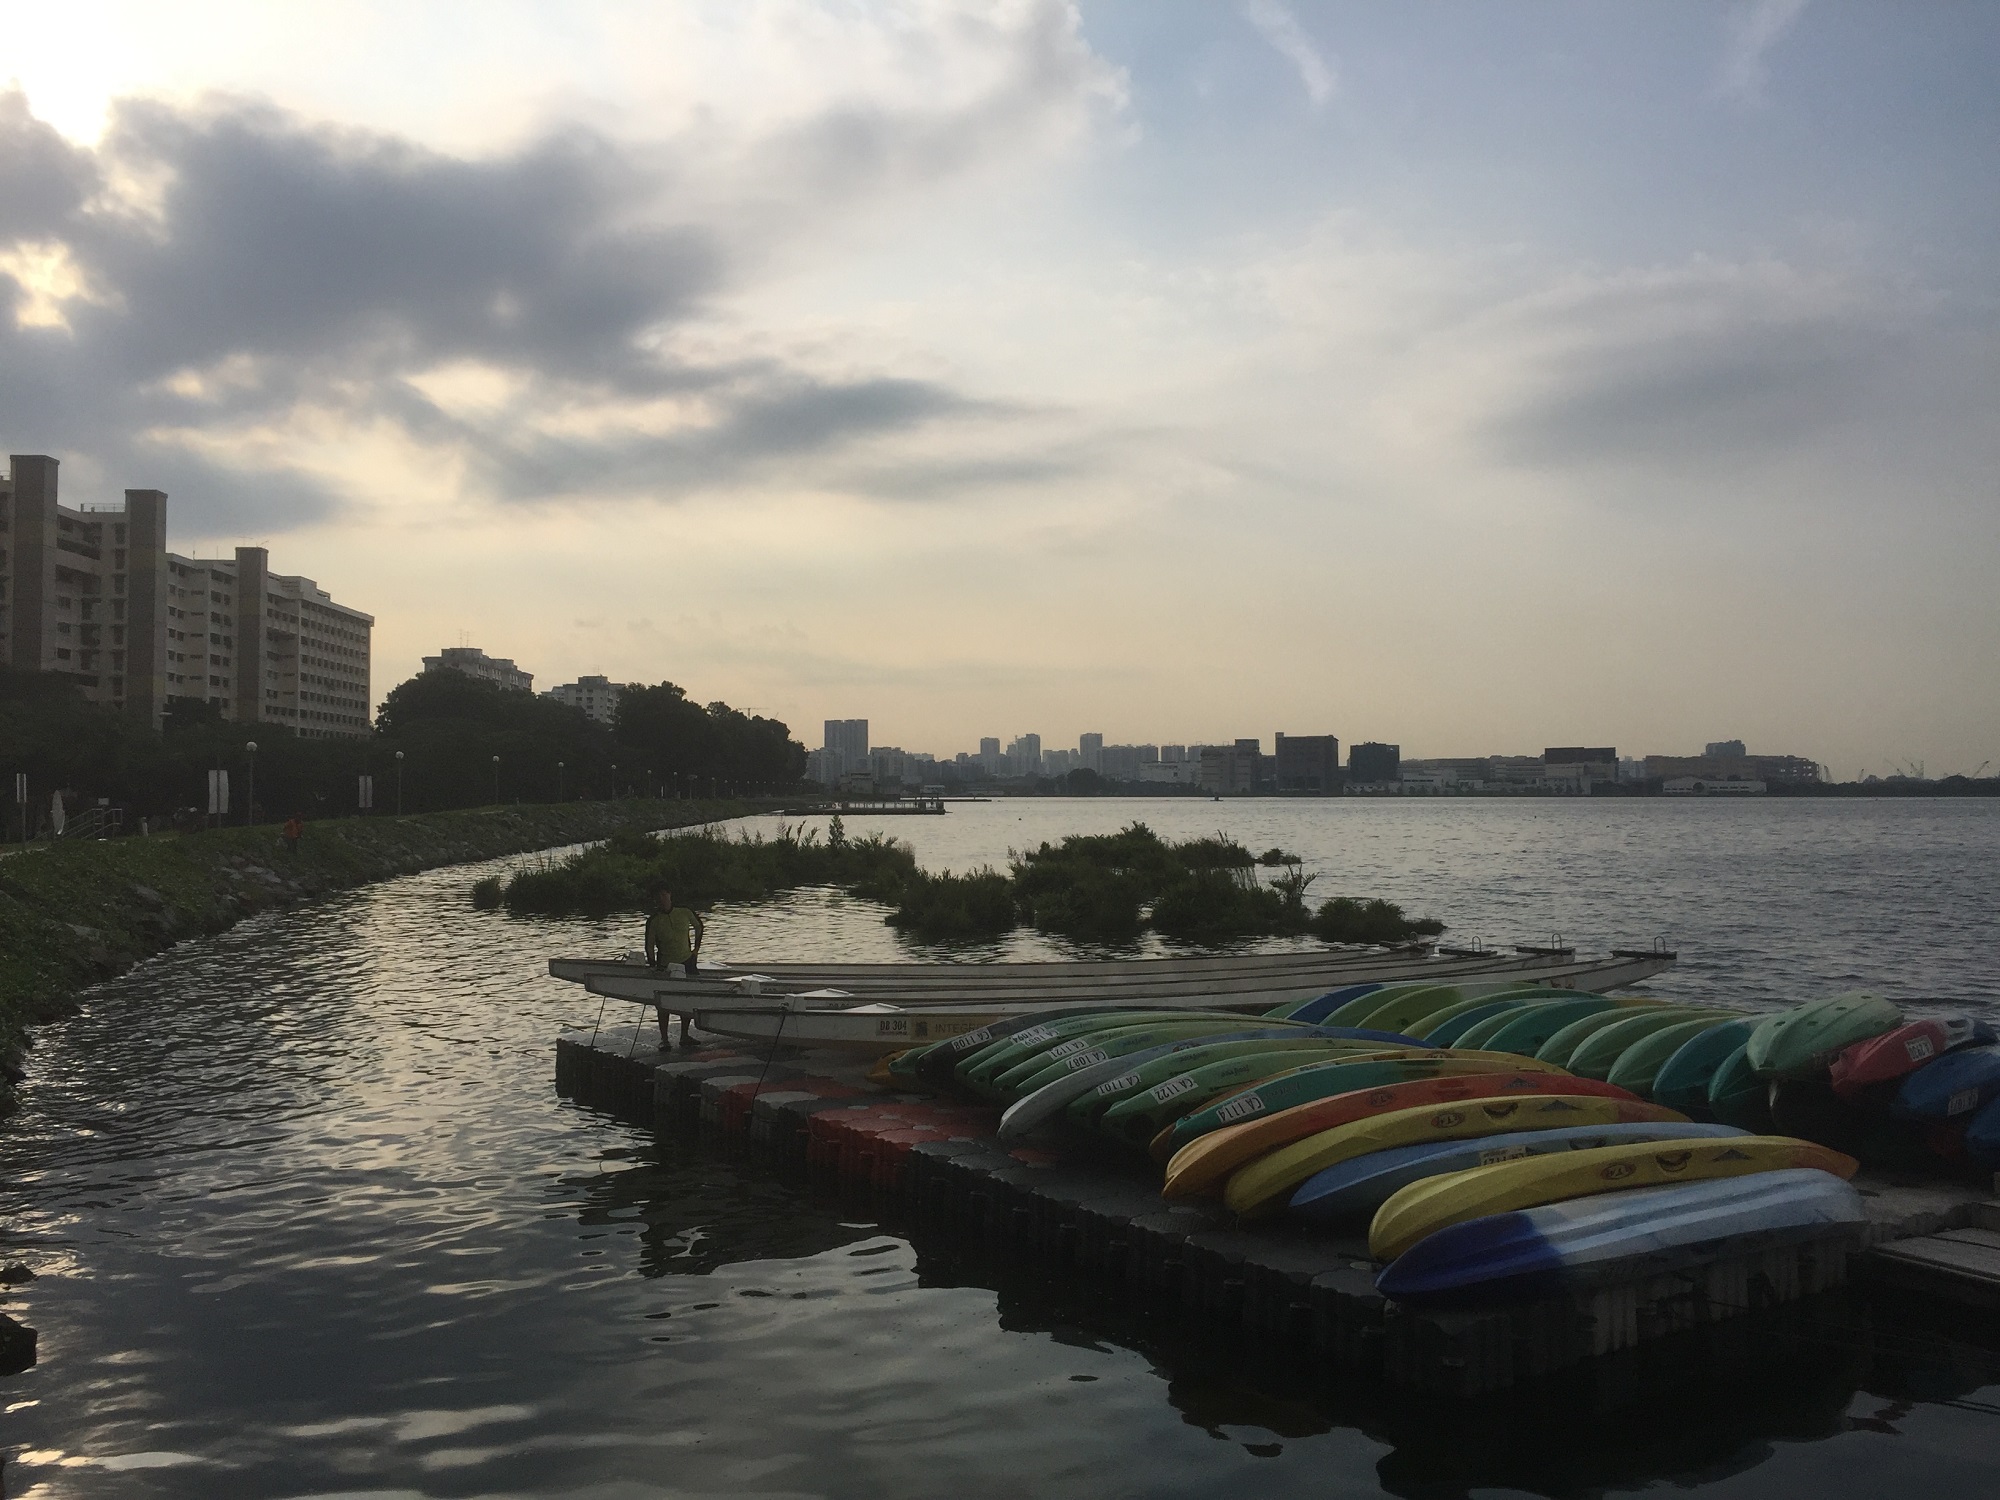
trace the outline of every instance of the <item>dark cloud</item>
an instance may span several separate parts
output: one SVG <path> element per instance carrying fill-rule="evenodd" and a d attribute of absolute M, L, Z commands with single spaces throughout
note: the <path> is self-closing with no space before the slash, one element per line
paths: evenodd
<path fill-rule="evenodd" d="M 668 493 L 974 409 L 974 404 L 931 382 L 882 377 L 829 381 L 767 361 L 704 363 L 662 354 L 671 334 L 739 276 L 722 233 L 677 213 L 670 167 L 582 129 L 557 130 L 508 154 L 468 161 L 379 134 L 320 126 L 256 103 L 226 101 L 192 109 L 127 101 L 97 151 L 71 148 L 12 95 L 0 95 L 0 252 L 60 244 L 90 297 L 65 304 L 68 328 L 22 327 L 0 315 L 0 405 L 12 449 L 88 455 L 103 472 L 174 491 L 181 521 L 199 530 L 254 519 L 269 531 L 325 515 L 332 497 L 285 472 L 230 474 L 160 435 L 252 429 L 304 408 L 394 425 L 424 447 L 451 451 L 508 497 L 560 498 L 591 490 Z M 553 440 L 534 434 L 535 419 L 554 409 L 637 402 L 686 395 L 704 417 L 678 436 Z M 460 360 L 507 372 L 525 393 L 492 419 L 454 416 L 421 392 L 413 378 Z M 1 314 L 26 294 L 0 275 Z M 107 194 L 107 183 L 140 184 L 141 193 Z"/>

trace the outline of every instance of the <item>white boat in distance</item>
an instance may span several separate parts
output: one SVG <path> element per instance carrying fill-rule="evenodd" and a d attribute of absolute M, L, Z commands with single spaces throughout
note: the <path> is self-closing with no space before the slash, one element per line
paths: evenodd
<path fill-rule="evenodd" d="M 1636 983 L 1672 967 L 1672 952 L 1618 950 L 1608 959 L 1581 960 L 1569 949 L 1437 954 L 1375 948 L 1160 959 L 984 964 L 768 964 L 747 971 L 706 967 L 697 979 L 672 977 L 637 960 L 551 959 L 550 974 L 606 998 L 654 1006 L 664 1026 L 672 1015 L 722 1036 L 810 1047 L 833 1046 L 879 1052 L 954 1036 L 1009 1017 L 1075 1006 L 1261 1012 L 1350 984 L 1422 981 L 1484 991 L 1534 984 L 1594 993 Z"/>

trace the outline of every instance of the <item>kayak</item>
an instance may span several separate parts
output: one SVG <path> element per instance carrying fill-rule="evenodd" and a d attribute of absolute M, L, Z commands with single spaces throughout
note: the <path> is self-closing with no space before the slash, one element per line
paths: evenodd
<path fill-rule="evenodd" d="M 1482 1044 L 1493 1050 L 1534 1057 L 1555 1033 L 1581 1019 L 1609 1011 L 1622 1010 L 1629 1014 L 1633 1007 L 1615 1000 L 1592 996 L 1534 1006 L 1524 1013 L 1500 1018 L 1502 1023 L 1488 1034 Z"/>
<path fill-rule="evenodd" d="M 1143 1149 L 1173 1121 L 1223 1095 L 1232 1094 L 1289 1069 L 1297 1062 L 1294 1054 L 1269 1052 L 1239 1057 L 1179 1073 L 1127 1097 L 1098 1102 L 1096 1108 L 1081 1113 L 1083 1121 L 1093 1121 L 1101 1132 L 1123 1142 Z M 1069 1119 L 1079 1121 L 1078 1105 L 1071 1105 Z"/>
<path fill-rule="evenodd" d="M 1749 1062 L 1747 1041 L 1734 1049 L 1715 1070 L 1709 1082 L 1707 1113 L 1718 1122 L 1742 1126 L 1753 1131 L 1769 1128 L 1769 1083 L 1757 1074 Z"/>
<path fill-rule="evenodd" d="M 1831 1063 L 1830 1082 L 1835 1092 L 1845 1097 L 1856 1096 L 1873 1087 L 1896 1082 L 1944 1054 L 1966 1046 L 1992 1043 L 2000 1039 L 1990 1024 L 1972 1017 L 1916 1020 L 1843 1049 Z"/>
<path fill-rule="evenodd" d="M 1628 1143 L 1556 1155 L 1532 1156 L 1419 1181 L 1399 1190 L 1380 1207 L 1370 1225 L 1369 1250 L 1378 1260 L 1391 1261 L 1431 1234 L 1467 1220 L 1627 1189 L 1803 1168 L 1818 1169 L 1845 1180 L 1859 1168 L 1854 1159 L 1813 1143 L 1788 1137 L 1743 1135 L 1720 1140 L 1689 1138 L 1676 1141 Z"/>
<path fill-rule="evenodd" d="M 1571 1057 L 1582 1044 L 1599 1032 L 1632 1018 L 1630 1010 L 1623 1012 L 1606 1012 L 1580 1018 L 1557 1032 L 1536 1052 L 1536 1057 L 1566 1068 Z M 1655 1001 L 1638 1008 L 1650 1014 L 1662 1011 L 1686 1012 L 1688 1008 Z"/>
<path fill-rule="evenodd" d="M 1474 1026 L 1496 1015 L 1519 1012 L 1539 1002 L 1537 996 L 1517 996 L 1470 1001 L 1412 1025 L 1409 1032 L 1432 1045 L 1452 1045 Z"/>
<path fill-rule="evenodd" d="M 1606 1078 L 1628 1048 L 1660 1031 L 1690 1020 L 1720 1021 L 1734 1018 L 1731 1012 L 1706 1009 L 1661 1008 L 1624 1019 L 1591 1035 L 1573 1051 L 1565 1065 L 1569 1071 L 1584 1076 Z"/>
<path fill-rule="evenodd" d="M 1176 1151 L 1168 1164 L 1163 1196 L 1172 1199 L 1219 1192 L 1229 1175 L 1242 1166 L 1287 1144 L 1352 1121 L 1406 1109 L 1531 1095 L 1615 1098 L 1625 1096 L 1600 1081 L 1572 1079 L 1558 1075 L 1514 1071 L 1476 1075 L 1459 1075 L 1421 1079 L 1334 1095 L 1273 1113 L 1238 1118 L 1237 1122 L 1195 1137 Z"/>
<path fill-rule="evenodd" d="M 1836 1053 L 1857 1042 L 1879 1035 L 1900 1025 L 1903 1015 L 1893 1003 L 1862 992 L 1851 992 L 1770 1016 L 1759 1023 L 1747 1046 L 1750 1066 L 1763 1077 L 1800 1077 L 1826 1071 Z"/>
<path fill-rule="evenodd" d="M 1378 1275 L 1376 1289 L 1399 1302 L 1447 1306 L 1536 1300 L 1608 1282 L 1633 1280 L 1644 1274 L 1673 1271 L 1703 1261 L 1858 1228 L 1866 1223 L 1865 1205 L 1852 1185 L 1822 1170 L 1804 1168 L 1597 1195 L 1460 1222 L 1419 1242 Z"/>
<path fill-rule="evenodd" d="M 1748 1133 L 1729 1126 L 1680 1122 L 1635 1122 L 1631 1123 L 1514 1133 L 1477 1139 L 1398 1147 L 1354 1159 L 1318 1173 L 1296 1189 L 1288 1205 L 1293 1216 L 1333 1225 L 1371 1214 L 1402 1188 L 1419 1180 L 1534 1155 L 1547 1155 L 1631 1143 L 1744 1136 Z"/>
<path fill-rule="evenodd" d="M 1063 1114 L 1069 1125 L 1088 1126 L 1115 1109 L 1121 1120 L 1182 1101 L 1134 1143 L 1144 1147 L 1163 1125 L 1223 1092 L 1232 1092 L 1311 1062 L 1384 1060 L 1381 1053 L 1341 1051 L 1358 1044 L 1327 1043 L 1303 1048 L 1269 1041 L 1215 1049 L 1202 1049 L 1145 1064 L 1073 1100 Z M 1110 1132 L 1119 1139 L 1127 1138 L 1124 1127 L 1113 1126 Z"/>
<path fill-rule="evenodd" d="M 1286 1002 L 1264 1013 L 1267 1019 L 1295 1019 L 1307 1021 L 1321 1020 L 1329 1013 L 1348 1002 L 1382 990 L 1386 987 L 1380 981 L 1339 987 L 1313 998 L 1298 1002 Z"/>
<path fill-rule="evenodd" d="M 1989 1044 L 1946 1053 L 1905 1077 L 1897 1088 L 1888 1110 L 1897 1119 L 1930 1122 L 1947 1122 L 1975 1114 L 2000 1094 L 2000 1046 Z"/>
<path fill-rule="evenodd" d="M 1518 1008 L 1493 1014 L 1473 1024 L 1460 1033 L 1457 1045 L 1481 1048 L 1489 1047 L 1493 1037 L 1506 1030 L 1527 1026 L 1557 1010 L 1570 1012 L 1571 1019 L 1613 1008 L 1613 1003 L 1599 997 L 1566 995 L 1559 997 L 1534 997 Z"/>
<path fill-rule="evenodd" d="M 1225 1205 L 1245 1218 L 1274 1212 L 1286 1202 L 1298 1185 L 1328 1167 L 1376 1151 L 1409 1144 L 1496 1135 L 1521 1130 L 1553 1129 L 1573 1126 L 1680 1119 L 1675 1113 L 1644 1102 L 1621 1098 L 1541 1094 L 1448 1106 L 1405 1109 L 1333 1127 L 1279 1148 L 1237 1170 L 1224 1189 Z"/>
<path fill-rule="evenodd" d="M 1381 986 L 1372 991 L 1353 996 L 1318 1018 L 1329 1023 L 1344 1025 L 1357 1024 L 1372 1011 L 1379 1008 L 1392 996 L 1446 988 L 1432 981 L 1414 981 Z"/>
<path fill-rule="evenodd" d="M 1316 1045 L 1348 1052 L 1382 1050 L 1375 1044 L 1322 1035 L 1309 1027 L 1240 1022 L 1223 1031 L 1206 1024 L 1194 1027 L 1165 1026 L 1132 1028 L 1114 1032 L 1088 1034 L 1049 1052 L 1035 1054 L 991 1081 L 991 1091 L 1008 1100 L 1016 1099 L 1057 1078 L 1100 1062 L 1180 1041 L 1192 1042 L 1192 1049 L 1259 1044 L 1268 1048 L 1283 1044 Z"/>
<path fill-rule="evenodd" d="M 1609 1072 L 1608 1080 L 1642 1097 L 1655 1097 L 1655 1082 L 1664 1065 L 1687 1043 L 1706 1032 L 1733 1023 L 1716 1021 L 1711 1018 L 1698 1018 L 1662 1028 L 1626 1048 Z"/>
<path fill-rule="evenodd" d="M 1218 1043 L 1214 1034 L 1167 1042 L 1131 1053 L 1121 1053 L 1073 1070 L 1056 1064 L 1024 1084 L 1002 1115 L 997 1133 L 1003 1140 L 1022 1136 L 1063 1111 L 1072 1101 L 1109 1083 L 1133 1076 L 1114 1093 L 1137 1086 L 1137 1072 L 1143 1066 L 1162 1058 L 1190 1053 Z M 1284 1033 L 1273 1028 L 1239 1033 L 1223 1033 L 1221 1037 L 1248 1040 L 1260 1035 L 1282 1038 Z M 1397 1054 L 1365 1050 L 1357 1056 L 1371 1057 Z"/>
<path fill-rule="evenodd" d="M 1652 1096 L 1655 1102 L 1689 1113 L 1708 1114 L 1709 1085 L 1718 1067 L 1745 1044 L 1756 1023 L 1751 1018 L 1714 1024 L 1690 1039 L 1663 1064 L 1653 1079 Z"/>
<path fill-rule="evenodd" d="M 1356 1091 L 1439 1077 L 1541 1072 L 1553 1077 L 1565 1076 L 1532 1061 L 1491 1054 L 1440 1049 L 1402 1054 L 1368 1062 L 1356 1061 L 1315 1064 L 1281 1074 L 1181 1117 L 1151 1145 L 1155 1159 L 1164 1162 L 1197 1137 L 1255 1116 L 1273 1114 L 1306 1103 Z"/>
<path fill-rule="evenodd" d="M 1102 1036 L 1144 1025 L 1181 1028 L 1179 1035 L 1193 1035 L 1205 1030 L 1244 1029 L 1250 1018 L 1225 1014 L 1185 1016 L 1155 1013 L 1138 1015 L 1110 1026 L 1103 1016 L 1050 1021 L 1018 1033 L 1003 1042 L 977 1052 L 957 1064 L 954 1071 L 960 1084 L 976 1091 L 990 1092 L 993 1080 L 1039 1054 L 1058 1061 L 1053 1049 L 1077 1042 L 1070 1052 L 1090 1049 Z M 1275 1023 L 1280 1026 L 1299 1029 L 1294 1023 Z"/>
<path fill-rule="evenodd" d="M 1463 1005 L 1512 1001 L 1531 1002 L 1551 998 L 1569 998 L 1573 992 L 1552 989 L 1546 986 L 1496 981 L 1454 986 L 1435 991 L 1395 996 L 1367 1014 L 1367 1024 L 1385 1026 L 1415 1034 L 1415 1028 L 1428 1025 L 1445 1013 Z"/>

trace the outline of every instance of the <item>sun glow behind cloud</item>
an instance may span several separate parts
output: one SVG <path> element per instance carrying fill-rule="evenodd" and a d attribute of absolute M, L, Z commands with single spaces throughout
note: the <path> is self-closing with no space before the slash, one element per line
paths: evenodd
<path fill-rule="evenodd" d="M 1992 607 L 1934 585 L 1996 559 L 1992 429 L 1979 410 L 1997 350 L 1970 223 L 1912 214 L 1838 154 L 1785 157 L 1823 101 L 1802 88 L 1821 11 L 1769 5 L 1718 18 L 1641 5 L 1561 36 L 1473 7 L 1451 37 L 1419 36 L 1371 8 L 1088 8 L 1001 6 L 288 6 L 5 8 L 0 73 L 22 83 L 0 152 L 18 214 L 0 223 L 0 294 L 13 287 L 0 373 L 10 446 L 64 456 L 66 487 L 162 484 L 181 539 L 270 539 L 275 559 L 378 615 L 378 693 L 462 629 L 552 681 L 600 669 L 767 707 L 809 737 L 819 717 L 868 714 L 880 738 L 947 752 L 995 731 L 1186 740 L 1320 730 L 1466 754 L 1578 738 L 1665 751 L 1726 731 L 1853 766 L 1900 752 L 1948 765 L 2000 732 L 1991 686 L 1968 693 L 1940 639 L 2000 645 Z M 1817 200 L 1777 208 L 1736 193 L 1743 162 Z M 1923 69 L 1853 35 L 1835 41 L 1877 68 Z M 1931 155 L 1942 182 L 1973 160 Z"/>

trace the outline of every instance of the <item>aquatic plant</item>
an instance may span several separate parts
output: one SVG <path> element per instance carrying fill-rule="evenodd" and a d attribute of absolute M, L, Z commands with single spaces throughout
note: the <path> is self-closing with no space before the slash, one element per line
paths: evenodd
<path fill-rule="evenodd" d="M 967 875 L 914 873 L 902 882 L 895 896 L 895 908 L 884 920 L 910 937 L 926 941 L 989 939 L 1012 929 L 1019 923 L 1014 893 L 1008 877 L 987 867 Z"/>
<path fill-rule="evenodd" d="M 1325 902 L 1314 917 L 1310 929 L 1313 935 L 1329 942 L 1387 944 L 1403 943 L 1422 936 L 1434 936 L 1444 930 L 1443 922 L 1429 918 L 1407 918 L 1400 907 L 1385 900 L 1364 901 L 1342 897 Z"/>

